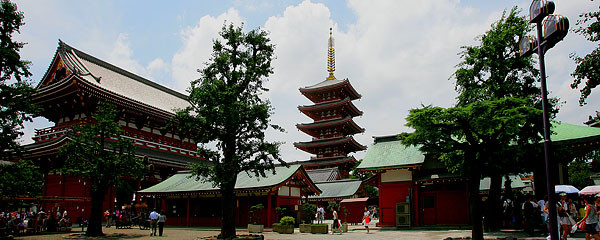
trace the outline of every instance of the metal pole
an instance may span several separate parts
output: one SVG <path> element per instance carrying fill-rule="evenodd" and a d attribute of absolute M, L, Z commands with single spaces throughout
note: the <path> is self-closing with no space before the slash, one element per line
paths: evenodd
<path fill-rule="evenodd" d="M 559 229 L 557 229 L 558 225 L 555 192 L 552 174 L 550 149 L 551 145 L 550 132 L 550 125 L 548 113 L 548 105 L 546 81 L 545 65 L 544 58 L 544 51 L 542 43 L 542 23 L 537 21 L 537 32 L 538 52 L 540 69 L 541 79 L 542 103 L 543 113 L 544 139 L 544 147 L 546 178 L 546 184 L 549 202 L 548 206 L 550 222 L 550 236 L 552 240 L 559 240 Z"/>

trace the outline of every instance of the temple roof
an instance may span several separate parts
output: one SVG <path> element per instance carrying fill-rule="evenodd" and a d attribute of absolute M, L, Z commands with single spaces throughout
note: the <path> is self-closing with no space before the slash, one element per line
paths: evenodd
<path fill-rule="evenodd" d="M 166 150 L 162 150 L 152 149 L 148 147 L 139 145 L 134 139 L 132 139 L 135 144 L 135 156 L 140 157 L 147 156 L 150 163 L 174 167 L 185 168 L 191 163 L 196 163 L 202 159 L 197 156 L 191 156 L 173 152 Z M 46 156 L 53 156 L 57 154 L 62 146 L 71 140 L 70 134 L 63 134 L 63 135 L 55 139 L 28 144 L 23 146 L 25 151 L 24 158 L 36 158 Z M 197 153 L 183 149 L 178 149 L 181 151 L 187 151 L 194 154 Z"/>
<path fill-rule="evenodd" d="M 412 146 L 405 146 L 396 137 L 396 135 L 381 137 L 375 137 L 375 143 L 370 146 L 362 162 L 357 168 L 361 170 L 371 170 L 408 167 L 416 165 L 422 165 L 425 159 L 425 155 L 420 151 L 418 147 Z M 554 144 L 569 144 L 592 143 L 600 143 L 600 128 L 581 126 L 566 123 L 552 122 L 552 132 L 551 139 Z"/>
<path fill-rule="evenodd" d="M 361 163 L 357 168 L 361 170 L 372 170 L 392 168 L 398 168 L 414 166 L 423 164 L 426 156 L 420 151 L 418 147 L 403 145 L 399 139 L 398 141 L 395 137 L 387 137 L 377 138 L 374 144 L 371 145 Z"/>
<path fill-rule="evenodd" d="M 551 130 L 552 132 L 551 139 L 554 143 L 561 144 L 575 143 L 591 141 L 600 141 L 600 128 L 576 125 L 572 124 L 556 122 L 552 122 L 552 126 Z"/>
<path fill-rule="evenodd" d="M 281 166 L 275 167 L 275 174 L 271 171 L 266 171 L 266 177 L 258 177 L 242 172 L 238 174 L 235 189 L 236 192 L 258 191 L 265 191 L 272 190 L 286 184 L 290 180 L 295 176 L 301 176 L 309 189 L 315 194 L 319 194 L 322 192 L 310 179 L 304 168 L 300 165 L 291 165 L 288 167 Z M 185 173 L 179 173 L 151 187 L 138 191 L 139 194 L 154 195 L 175 195 L 198 194 L 218 194 L 219 189 L 213 182 L 196 179 L 190 172 Z"/>
<path fill-rule="evenodd" d="M 341 100 L 330 102 L 312 105 L 308 105 L 298 106 L 299 110 L 304 113 L 308 116 L 314 119 L 317 116 L 312 116 L 311 112 L 318 111 L 320 111 L 342 106 L 347 106 L 350 111 L 347 113 L 354 117 L 363 115 L 363 112 L 357 109 L 355 105 L 352 102 L 350 98 L 346 98 Z"/>
<path fill-rule="evenodd" d="M 57 82 L 50 82 L 52 76 L 51 67 L 60 60 L 71 73 L 79 79 L 113 94 L 129 99 L 135 102 L 173 114 L 175 109 L 181 109 L 189 106 L 186 95 L 180 93 L 118 67 L 90 55 L 74 48 L 59 40 L 59 45 L 55 54 L 52 64 L 36 88 L 38 92 L 43 91 Z M 69 79 L 69 77 L 57 80 L 58 81 Z"/>
<path fill-rule="evenodd" d="M 337 119 L 310 123 L 298 124 L 296 125 L 298 129 L 314 137 L 315 137 L 319 134 L 311 132 L 316 130 L 325 128 L 329 128 L 344 124 L 348 124 L 350 128 L 346 135 L 348 135 L 365 132 L 365 128 L 361 128 L 353 121 L 351 115 L 341 119 Z"/>
<path fill-rule="evenodd" d="M 315 169 L 305 170 L 313 182 L 317 183 L 324 182 L 328 182 L 338 180 L 340 177 L 340 173 L 338 168 L 337 167 L 334 167 L 330 168 Z"/>
<path fill-rule="evenodd" d="M 360 144 L 351 136 L 329 139 L 317 140 L 309 142 L 300 142 L 294 143 L 294 146 L 308 152 L 312 153 L 309 149 L 313 148 L 317 148 L 323 146 L 331 146 L 340 145 L 344 144 L 349 143 L 352 148 L 348 152 L 361 151 L 366 149 L 366 147 Z"/>
<path fill-rule="evenodd" d="M 355 158 L 352 156 L 346 156 L 342 157 L 334 157 L 318 159 L 314 159 L 302 161 L 297 161 L 293 163 L 295 164 L 299 164 L 303 165 L 306 169 L 311 169 L 314 167 L 327 166 L 331 166 L 333 165 L 338 166 L 345 163 L 353 163 L 357 162 Z"/>
<path fill-rule="evenodd" d="M 312 102 L 318 102 L 319 100 L 317 97 L 311 96 L 315 93 L 319 93 L 329 91 L 333 89 L 340 88 L 344 88 L 348 97 L 352 100 L 361 98 L 361 95 L 353 88 L 348 79 L 342 79 L 344 80 L 336 79 L 330 79 L 323 81 L 316 84 L 299 89 L 301 93 L 309 98 Z"/>
<path fill-rule="evenodd" d="M 341 180 L 337 181 L 316 183 L 317 187 L 323 191 L 319 196 L 309 196 L 309 200 L 330 200 L 347 198 L 351 198 L 359 192 L 362 182 L 361 180 L 347 179 L 349 180 Z"/>

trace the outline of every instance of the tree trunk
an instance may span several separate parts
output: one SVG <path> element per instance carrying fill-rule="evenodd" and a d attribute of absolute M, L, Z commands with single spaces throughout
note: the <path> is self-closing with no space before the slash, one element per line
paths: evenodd
<path fill-rule="evenodd" d="M 221 190 L 222 198 L 222 211 L 221 234 L 220 239 L 232 239 L 236 237 L 235 223 L 236 213 L 236 209 L 234 189 L 235 184 L 237 176 L 237 174 L 234 174 L 235 176 L 232 181 L 226 181 L 222 186 Z"/>
<path fill-rule="evenodd" d="M 92 206 L 90 214 L 90 218 L 88 222 L 88 227 L 86 232 L 86 236 L 103 236 L 102 227 L 103 204 L 106 192 L 108 188 L 106 187 L 98 187 L 98 190 L 92 190 L 91 197 L 92 195 Z"/>
<path fill-rule="evenodd" d="M 482 217 L 480 205 L 481 205 L 480 190 L 481 169 L 481 165 L 473 155 L 467 153 L 465 157 L 467 161 L 464 161 L 468 164 L 469 170 L 469 184 L 468 188 L 469 194 L 469 205 L 472 228 L 472 239 L 477 240 L 483 240 Z"/>
<path fill-rule="evenodd" d="M 500 230 L 502 221 L 501 215 L 502 213 L 501 209 L 502 209 L 501 195 L 502 175 L 494 175 L 489 178 L 491 178 L 490 185 L 490 189 L 487 202 L 486 220 L 486 228 L 492 231 L 496 231 Z"/>

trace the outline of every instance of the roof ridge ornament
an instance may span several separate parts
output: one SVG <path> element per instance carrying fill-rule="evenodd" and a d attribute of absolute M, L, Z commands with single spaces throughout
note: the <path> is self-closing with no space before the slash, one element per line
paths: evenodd
<path fill-rule="evenodd" d="M 328 68 L 329 76 L 325 79 L 330 80 L 336 79 L 333 73 L 335 70 L 335 55 L 334 44 L 334 40 L 332 36 L 332 28 L 330 28 L 330 35 L 328 43 L 328 65 L 327 70 Z"/>

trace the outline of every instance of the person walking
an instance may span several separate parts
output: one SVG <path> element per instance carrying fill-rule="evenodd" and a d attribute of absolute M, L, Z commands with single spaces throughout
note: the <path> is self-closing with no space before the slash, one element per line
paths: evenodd
<path fill-rule="evenodd" d="M 157 224 L 159 216 L 159 215 L 156 211 L 156 209 L 155 209 L 150 213 L 149 217 L 151 221 L 151 232 L 150 236 L 156 236 L 157 228 Z"/>
<path fill-rule="evenodd" d="M 568 235 L 570 231 L 571 223 L 569 219 L 568 211 L 567 194 L 565 193 L 560 193 L 560 200 L 557 204 L 557 212 L 559 217 L 559 221 L 561 226 L 561 239 L 566 240 Z"/>
<path fill-rule="evenodd" d="M 166 220 L 166 215 L 164 211 L 161 211 L 161 212 L 158 218 L 158 224 L 159 236 L 162 236 L 163 234 L 163 230 Z"/>
<path fill-rule="evenodd" d="M 600 236 L 597 231 L 596 229 L 596 225 L 598 225 L 598 215 L 596 209 L 596 207 L 590 204 L 591 200 L 589 199 L 592 197 L 586 197 L 585 199 L 584 197 L 585 209 L 585 215 L 578 223 L 577 221 L 577 226 L 581 226 L 582 223 L 585 223 L 585 226 L 586 240 L 594 239 L 596 240 L 600 240 Z"/>
<path fill-rule="evenodd" d="M 340 232 L 340 235 L 342 232 L 341 225 L 340 225 L 337 211 L 332 207 L 331 210 L 333 214 L 332 235 L 333 234 L 334 234 L 336 230 Z"/>
<path fill-rule="evenodd" d="M 365 209 L 365 210 L 362 222 L 363 222 L 363 224 L 367 231 L 368 234 L 369 232 L 369 227 L 368 225 L 370 221 L 370 212 L 366 206 Z"/>

